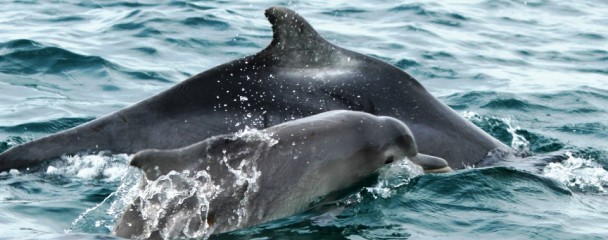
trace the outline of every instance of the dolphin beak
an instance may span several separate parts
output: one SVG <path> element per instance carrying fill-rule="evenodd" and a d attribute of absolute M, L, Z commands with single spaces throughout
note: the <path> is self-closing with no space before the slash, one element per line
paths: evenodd
<path fill-rule="evenodd" d="M 412 162 L 422 167 L 425 173 L 444 173 L 451 172 L 453 171 L 449 165 L 448 165 L 447 161 L 441 158 L 429 155 L 419 153 L 419 154 L 416 155 L 412 157 L 408 157 Z"/>

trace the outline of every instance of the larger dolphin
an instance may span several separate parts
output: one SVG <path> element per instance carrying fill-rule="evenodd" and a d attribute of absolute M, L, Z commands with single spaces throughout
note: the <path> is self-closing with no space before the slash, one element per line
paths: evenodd
<path fill-rule="evenodd" d="M 377 59 L 335 46 L 320 36 L 307 21 L 293 11 L 282 7 L 273 7 L 266 10 L 266 16 L 272 25 L 273 39 L 269 46 L 258 53 L 220 65 L 192 77 L 157 95 L 131 106 L 83 125 L 11 148 L 0 155 L 0 171 L 31 166 L 59 156 L 89 150 L 110 150 L 114 152 L 132 153 L 148 148 L 167 149 L 183 147 L 215 135 L 233 132 L 245 126 L 263 128 L 291 120 L 335 109 L 347 109 L 394 117 L 406 123 L 412 131 L 420 147 L 419 152 L 445 158 L 454 169 L 478 163 L 496 149 L 509 152 L 509 148 L 475 126 L 427 92 L 418 81 L 398 68 Z"/>

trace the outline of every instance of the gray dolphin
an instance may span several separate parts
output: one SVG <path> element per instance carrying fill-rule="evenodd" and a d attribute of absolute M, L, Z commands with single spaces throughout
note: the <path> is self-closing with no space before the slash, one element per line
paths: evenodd
<path fill-rule="evenodd" d="M 231 133 L 245 126 L 261 129 L 291 120 L 331 110 L 345 109 L 362 111 L 377 115 L 391 116 L 404 122 L 410 127 L 420 146 L 420 152 L 446 159 L 452 167 L 457 168 L 478 163 L 494 150 L 512 152 L 509 148 L 475 126 L 427 92 L 419 82 L 398 68 L 377 59 L 335 46 L 321 37 L 307 21 L 293 11 L 282 7 L 273 7 L 266 10 L 266 16 L 272 25 L 273 37 L 270 45 L 258 53 L 220 65 L 192 77 L 161 93 L 134 105 L 74 128 L 13 147 L 0 154 L 0 171 L 32 166 L 64 154 L 72 154 L 89 150 L 108 150 L 118 153 L 133 153 L 147 148 L 168 149 L 186 146 L 215 135 Z"/>
<path fill-rule="evenodd" d="M 405 124 L 393 117 L 379 117 L 358 111 L 336 110 L 280 124 L 249 135 L 235 134 L 216 136 L 183 148 L 172 150 L 146 150 L 138 152 L 129 163 L 141 169 L 148 181 L 154 181 L 141 189 L 150 188 L 154 191 L 146 196 L 139 196 L 125 211 L 114 227 L 114 233 L 119 237 L 134 238 L 196 238 L 215 233 L 220 233 L 251 226 L 298 213 L 307 209 L 312 202 L 330 193 L 344 189 L 368 177 L 384 164 L 405 158 L 420 158 L 414 136 Z M 443 163 L 433 162 L 433 170 L 449 168 L 445 160 L 432 157 Z M 171 191 L 177 192 L 183 190 L 188 194 L 164 194 Z M 205 193 L 194 193 L 193 188 Z"/>

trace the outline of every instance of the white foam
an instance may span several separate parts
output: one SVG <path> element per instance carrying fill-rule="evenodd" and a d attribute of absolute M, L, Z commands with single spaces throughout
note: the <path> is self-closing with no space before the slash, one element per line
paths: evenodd
<path fill-rule="evenodd" d="M 16 169 L 11 169 L 8 171 L 4 171 L 0 172 L 0 176 L 15 175 L 19 175 L 20 173 L 20 171 Z"/>
<path fill-rule="evenodd" d="M 554 179 L 570 187 L 576 188 L 582 191 L 593 191 L 605 193 L 607 192 L 608 184 L 608 171 L 591 159 L 587 159 L 573 156 L 571 152 L 566 153 L 568 159 L 558 163 L 550 163 L 543 169 L 542 173 L 543 175 Z"/>
<path fill-rule="evenodd" d="M 480 115 L 478 113 L 471 111 L 464 111 L 462 112 L 461 113 L 461 117 L 462 115 L 465 119 L 472 120 L 477 120 L 481 121 L 482 120 Z"/>
<path fill-rule="evenodd" d="M 269 147 L 270 147 L 278 143 L 278 140 L 274 138 L 272 134 L 258 130 L 259 129 L 251 128 L 245 125 L 245 128 L 235 133 L 234 138 L 238 138 L 243 139 L 246 141 L 261 141 L 267 143 Z"/>
<path fill-rule="evenodd" d="M 126 154 L 109 155 L 102 153 L 91 155 L 84 154 L 71 156 L 62 156 L 62 161 L 50 165 L 47 169 L 46 174 L 53 175 L 59 175 L 67 177 L 74 177 L 86 180 L 100 179 L 109 182 L 114 182 L 120 180 L 125 175 L 128 168 L 128 163 L 130 156 Z"/>

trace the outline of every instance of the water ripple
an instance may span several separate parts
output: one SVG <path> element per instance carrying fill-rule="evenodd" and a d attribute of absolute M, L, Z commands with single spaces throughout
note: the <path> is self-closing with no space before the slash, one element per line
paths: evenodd
<path fill-rule="evenodd" d="M 406 70 L 430 91 L 484 130 L 504 143 L 538 158 L 548 155 L 561 156 L 543 164 L 554 164 L 545 171 L 562 174 L 558 182 L 546 177 L 507 168 L 468 170 L 449 175 L 424 175 L 405 185 L 400 185 L 386 198 L 368 193 L 359 194 L 353 204 L 343 204 L 344 209 L 316 218 L 300 215 L 236 233 L 217 236 L 236 239 L 265 238 L 384 238 L 399 237 L 417 239 L 440 238 L 499 238 L 602 239 L 608 236 L 606 228 L 605 193 L 574 188 L 572 195 L 563 190 L 572 182 L 589 183 L 608 168 L 608 89 L 606 16 L 607 2 L 597 0 L 568 1 L 546 0 L 518 1 L 504 0 L 391 2 L 341 1 L 337 2 L 199 1 L 41 1 L 6 1 L 0 9 L 0 26 L 3 38 L 0 43 L 0 150 L 80 124 L 142 100 L 174 85 L 181 80 L 222 63 L 257 52 L 271 41 L 271 30 L 262 10 L 272 5 L 289 6 L 307 18 L 316 29 L 332 43 L 384 60 Z M 0 174 L 0 208 L 0 222 L 4 238 L 96 238 L 93 233 L 108 234 L 112 223 L 104 209 L 93 214 L 75 229 L 90 235 L 62 234 L 84 210 L 97 204 L 117 188 L 117 182 L 97 181 L 107 175 L 95 168 L 93 156 L 74 159 L 91 160 L 91 164 L 57 174 L 18 172 Z M 578 167 L 579 158 L 594 169 Z M 563 151 L 571 151 L 574 157 L 563 157 Z M 112 209 L 115 216 L 122 209 Z"/>
<path fill-rule="evenodd" d="M 28 123 L 20 124 L 15 126 L 5 127 L 0 126 L 0 131 L 2 131 L 14 134 L 21 134 L 31 132 L 38 133 L 36 132 L 45 133 L 53 133 L 57 132 L 77 126 L 87 122 L 93 120 L 93 118 L 63 118 L 44 122 L 40 122 Z"/>

